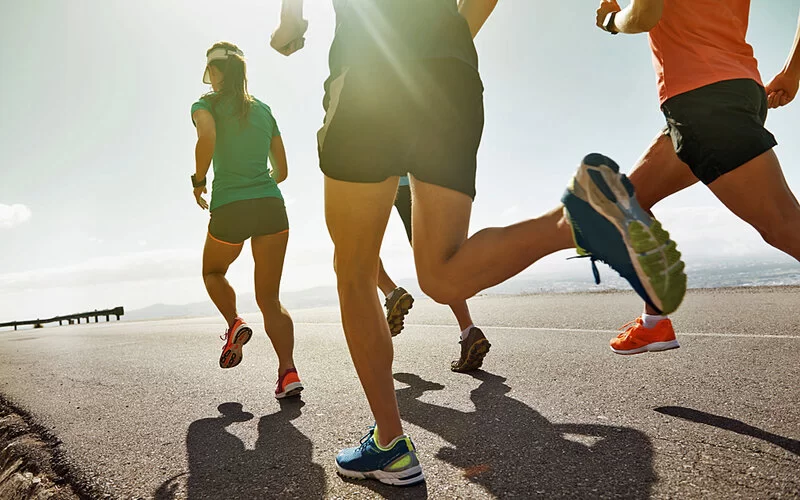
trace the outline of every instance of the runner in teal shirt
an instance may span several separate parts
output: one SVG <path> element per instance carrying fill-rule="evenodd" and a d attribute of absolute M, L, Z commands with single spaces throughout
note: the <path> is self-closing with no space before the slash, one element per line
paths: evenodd
<path fill-rule="evenodd" d="M 255 297 L 263 316 L 265 328 L 278 357 L 278 376 L 275 398 L 297 396 L 303 388 L 293 361 L 294 336 L 292 319 L 279 300 L 280 282 L 288 239 L 289 226 L 284 202 L 277 184 L 286 179 L 288 170 L 284 147 L 277 124 L 268 106 L 250 95 L 247 89 L 246 66 L 243 53 L 236 45 L 226 42 L 217 42 L 206 52 L 207 63 L 203 81 L 214 89 L 194 103 L 191 110 L 198 137 L 195 152 L 195 173 L 192 177 L 195 200 L 202 209 L 210 208 L 203 196 L 206 191 L 206 176 L 213 161 L 214 177 L 210 210 L 211 214 L 203 256 L 203 279 L 210 297 L 228 323 L 219 363 L 220 368 L 233 368 L 241 362 L 243 347 L 251 338 L 252 330 L 237 313 L 235 292 L 225 277 L 229 267 L 240 254 L 245 240 L 250 239 L 255 266 Z M 275 170 L 269 171 L 268 158 Z"/>

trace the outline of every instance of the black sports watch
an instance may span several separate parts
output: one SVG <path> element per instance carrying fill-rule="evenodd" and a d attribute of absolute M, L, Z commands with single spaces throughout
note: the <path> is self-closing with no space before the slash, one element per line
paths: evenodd
<path fill-rule="evenodd" d="M 614 23 L 617 12 L 616 11 L 608 14 L 605 19 L 603 25 L 603 29 L 613 35 L 619 34 L 615 27 Z"/>
<path fill-rule="evenodd" d="M 198 182 L 196 178 L 196 174 L 192 174 L 191 177 L 192 184 L 194 188 L 205 187 L 206 185 L 206 180 L 205 176 L 201 181 Z"/>

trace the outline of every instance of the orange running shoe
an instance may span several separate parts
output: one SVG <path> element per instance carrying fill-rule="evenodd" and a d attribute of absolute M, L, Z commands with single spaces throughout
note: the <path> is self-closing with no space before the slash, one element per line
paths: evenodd
<path fill-rule="evenodd" d="M 635 320 L 630 322 L 621 328 L 625 330 L 615 338 L 611 340 L 610 345 L 613 352 L 624 355 L 629 355 L 652 351 L 661 351 L 673 349 L 680 347 L 670 320 L 664 319 L 658 322 L 655 327 L 649 329 L 644 327 L 641 317 Z"/>
<path fill-rule="evenodd" d="M 276 400 L 299 395 L 304 387 L 295 368 L 291 368 L 278 377 L 275 393 Z"/>
<path fill-rule="evenodd" d="M 242 346 L 246 344 L 250 339 L 252 335 L 252 331 L 242 318 L 237 317 L 234 322 L 224 335 L 219 337 L 225 341 L 219 362 L 220 368 L 232 368 L 236 366 L 241 362 L 242 356 Z"/>

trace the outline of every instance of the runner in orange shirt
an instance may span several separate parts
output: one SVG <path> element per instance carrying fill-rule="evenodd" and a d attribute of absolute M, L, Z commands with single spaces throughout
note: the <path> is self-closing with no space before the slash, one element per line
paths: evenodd
<path fill-rule="evenodd" d="M 701 180 L 717 198 L 736 215 L 756 229 L 769 244 L 800 260 L 800 205 L 787 184 L 773 147 L 777 144 L 773 136 L 764 126 L 768 108 L 788 104 L 796 95 L 800 78 L 800 25 L 786 66 L 765 91 L 751 46 L 745 41 L 751 0 L 633 0 L 624 10 L 613 0 L 603 0 L 597 12 L 597 26 L 612 34 L 648 32 L 657 77 L 660 103 L 668 125 L 659 133 L 630 174 L 639 201 L 646 211 L 661 200 Z M 643 315 L 627 325 L 625 331 L 611 341 L 611 349 L 620 355 L 679 348 L 671 321 L 646 304 Z"/>

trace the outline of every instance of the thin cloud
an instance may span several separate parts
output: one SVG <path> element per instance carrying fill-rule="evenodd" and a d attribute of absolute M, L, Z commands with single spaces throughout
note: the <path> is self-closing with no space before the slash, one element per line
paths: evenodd
<path fill-rule="evenodd" d="M 199 250 L 163 250 L 140 252 L 122 255 L 93 258 L 78 264 L 57 268 L 48 268 L 0 275 L 0 294 L 17 293 L 27 290 L 45 289 L 59 287 L 76 287 L 101 284 L 114 285 L 133 282 L 191 277 L 200 275 L 201 254 Z"/>
<path fill-rule="evenodd" d="M 10 205 L 0 204 L 0 229 L 10 229 L 26 222 L 31 218 L 32 214 L 31 210 L 26 206 L 22 204 L 16 204 Z"/>

